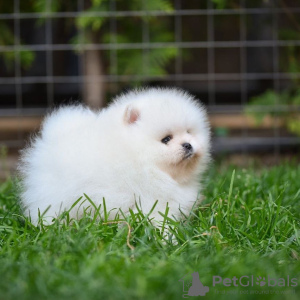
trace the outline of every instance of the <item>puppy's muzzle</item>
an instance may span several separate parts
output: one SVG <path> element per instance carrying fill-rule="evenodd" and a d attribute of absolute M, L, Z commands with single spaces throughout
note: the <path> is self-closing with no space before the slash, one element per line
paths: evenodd
<path fill-rule="evenodd" d="M 189 143 L 186 143 L 182 144 L 182 145 L 184 152 L 184 159 L 185 159 L 192 156 L 194 152 L 193 149 L 192 145 Z"/>

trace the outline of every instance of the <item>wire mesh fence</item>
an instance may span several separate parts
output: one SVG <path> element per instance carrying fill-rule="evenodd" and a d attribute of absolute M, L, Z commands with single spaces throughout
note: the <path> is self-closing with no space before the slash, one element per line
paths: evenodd
<path fill-rule="evenodd" d="M 261 150 L 277 155 L 283 151 L 298 150 L 300 126 L 299 116 L 300 92 L 298 88 L 300 77 L 300 66 L 297 61 L 300 51 L 300 3 L 296 1 L 247 1 L 243 0 L 231 1 L 185 1 L 181 0 L 167 1 L 154 0 L 133 2 L 136 6 L 115 0 L 95 1 L 67 1 L 63 4 L 56 0 L 37 0 L 38 5 L 31 5 L 34 1 L 14 0 L 0 5 L 0 29 L 8 38 L 0 38 L 0 143 L 9 147 L 18 148 L 22 146 L 27 133 L 37 128 L 42 116 L 53 107 L 74 101 L 85 101 L 95 107 L 101 106 L 100 97 L 107 103 L 113 95 L 135 86 L 172 86 L 181 87 L 191 92 L 206 104 L 213 128 L 214 152 L 234 151 L 245 153 Z"/>

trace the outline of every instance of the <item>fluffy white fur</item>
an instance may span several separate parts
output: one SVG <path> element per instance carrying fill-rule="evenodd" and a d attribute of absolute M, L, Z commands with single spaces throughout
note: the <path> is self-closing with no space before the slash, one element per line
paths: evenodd
<path fill-rule="evenodd" d="M 95 112 L 83 106 L 67 106 L 54 111 L 44 120 L 40 134 L 32 141 L 31 146 L 24 150 L 19 166 L 23 180 L 22 202 L 24 206 L 26 215 L 30 215 L 33 223 L 38 223 L 38 209 L 42 213 L 50 206 L 44 217 L 55 217 L 64 210 L 69 209 L 76 200 L 85 193 L 92 199 L 96 206 L 101 205 L 104 197 L 108 211 L 114 209 L 109 216 L 113 217 L 120 207 L 125 214 L 130 208 L 135 209 L 135 202 L 140 203 L 142 210 L 147 214 L 158 199 L 158 203 L 152 215 L 157 220 L 161 219 L 158 211 L 165 212 L 167 202 L 170 209 L 170 215 L 177 217 L 181 216 L 179 208 L 187 215 L 197 200 L 200 187 L 200 175 L 205 169 L 209 160 L 210 140 L 210 132 L 205 111 L 199 103 L 188 93 L 175 89 L 161 89 L 152 88 L 129 92 L 118 97 L 108 108 Z M 80 217 L 82 210 L 91 204 L 86 201 L 81 207 L 71 209 L 71 217 Z M 161 141 L 167 136 L 171 136 L 171 140 L 166 144 Z M 185 150 L 183 144 L 191 144 L 192 150 Z"/>

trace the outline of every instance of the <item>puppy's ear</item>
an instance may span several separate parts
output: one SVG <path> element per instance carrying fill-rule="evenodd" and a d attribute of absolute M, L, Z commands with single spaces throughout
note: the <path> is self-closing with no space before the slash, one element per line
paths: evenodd
<path fill-rule="evenodd" d="M 136 108 L 132 107 L 130 105 L 126 108 L 124 118 L 126 124 L 134 124 L 140 117 L 140 113 Z"/>

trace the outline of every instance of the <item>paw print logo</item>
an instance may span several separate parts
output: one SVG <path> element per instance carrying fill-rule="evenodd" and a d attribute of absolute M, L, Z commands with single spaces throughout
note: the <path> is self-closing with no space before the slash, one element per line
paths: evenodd
<path fill-rule="evenodd" d="M 256 284 L 260 286 L 264 286 L 266 284 L 265 277 L 262 277 L 260 276 L 255 279 L 257 279 Z"/>

